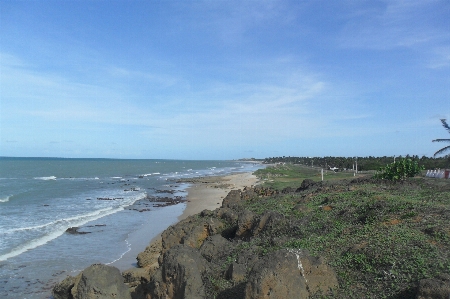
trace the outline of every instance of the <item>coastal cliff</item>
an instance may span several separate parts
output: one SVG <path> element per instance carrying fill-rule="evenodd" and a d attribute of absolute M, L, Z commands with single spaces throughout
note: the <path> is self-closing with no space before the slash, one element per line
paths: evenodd
<path fill-rule="evenodd" d="M 435 196 L 444 203 L 449 200 L 449 186 L 438 187 L 414 181 L 406 182 L 396 185 L 385 182 L 366 179 L 328 183 L 305 180 L 297 187 L 280 190 L 258 187 L 230 191 L 223 201 L 221 207 L 214 210 L 206 210 L 182 220 L 164 231 L 159 242 L 154 243 L 138 256 L 138 268 L 122 272 L 122 281 L 118 281 L 117 272 L 105 274 L 92 274 L 92 266 L 76 277 L 69 277 L 55 287 L 53 292 L 55 299 L 116 298 L 150 299 L 195 298 L 240 298 L 244 299 L 275 298 L 371 298 L 386 285 L 399 285 L 390 298 L 447 298 L 450 293 L 449 234 L 450 228 L 448 203 L 433 205 L 432 209 L 435 218 L 422 223 L 423 215 L 408 206 L 404 212 L 396 202 L 379 196 L 389 191 L 391 195 L 400 191 L 409 193 L 430 188 L 439 193 Z M 438 252 L 435 247 L 419 248 L 426 245 L 416 243 L 412 249 L 409 241 L 385 244 L 394 248 L 376 248 L 378 239 L 367 239 L 371 229 L 379 229 L 390 237 L 400 238 L 394 230 L 399 229 L 407 234 L 406 227 L 400 228 L 399 222 L 413 226 L 425 236 L 430 236 L 426 242 L 442 249 Z M 388 255 L 388 250 L 414 255 L 419 260 L 422 250 L 427 250 L 435 263 L 434 268 L 426 265 L 420 270 L 424 275 L 415 273 L 417 269 L 405 269 Z M 345 197 L 357 196 L 359 204 L 346 201 Z M 125 285 L 129 288 L 127 294 L 119 295 Z M 102 284 L 96 282 L 97 276 L 104 276 Z M 437 219 L 445 225 L 437 227 L 434 223 Z M 355 281 L 361 276 L 367 283 Z M 374 290 L 368 290 L 371 280 Z M 423 210 L 423 213 L 430 214 L 431 210 Z M 407 257 L 402 257 L 408 266 Z M 111 285 L 118 285 L 111 290 Z M 410 241 L 418 242 L 419 238 Z M 354 285 L 346 285 L 353 281 Z"/>

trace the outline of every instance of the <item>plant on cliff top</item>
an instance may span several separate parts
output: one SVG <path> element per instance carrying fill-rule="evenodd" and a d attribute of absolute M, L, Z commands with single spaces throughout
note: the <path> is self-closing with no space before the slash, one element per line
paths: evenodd
<path fill-rule="evenodd" d="M 434 155 L 435 158 L 437 154 L 442 154 L 447 151 L 450 151 L 450 145 L 449 145 L 437 151 Z M 441 119 L 442 124 L 444 128 L 448 130 L 449 134 L 450 132 L 450 126 L 447 124 L 446 119 Z M 434 139 L 436 140 L 432 140 L 432 142 L 450 142 L 450 139 Z"/>
<path fill-rule="evenodd" d="M 387 165 L 386 167 L 382 168 L 376 173 L 374 177 L 380 179 L 385 179 L 389 180 L 394 181 L 404 180 L 409 177 L 413 177 L 418 174 L 425 168 L 420 166 L 419 166 L 417 161 L 413 161 L 412 159 L 406 158 L 401 158 L 395 162 Z"/>

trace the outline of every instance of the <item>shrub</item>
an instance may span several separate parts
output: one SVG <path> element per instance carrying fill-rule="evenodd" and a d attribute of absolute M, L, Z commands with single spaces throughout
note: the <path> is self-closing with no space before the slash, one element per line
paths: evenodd
<path fill-rule="evenodd" d="M 404 180 L 408 177 L 413 177 L 421 172 L 425 168 L 420 166 L 419 166 L 418 162 L 408 158 L 402 158 L 397 161 L 393 163 L 389 164 L 385 168 L 380 168 L 378 172 L 375 174 L 374 178 L 385 179 L 395 181 Z"/>

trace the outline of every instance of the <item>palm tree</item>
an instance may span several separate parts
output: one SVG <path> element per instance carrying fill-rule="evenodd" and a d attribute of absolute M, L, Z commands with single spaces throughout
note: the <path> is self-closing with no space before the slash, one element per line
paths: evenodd
<path fill-rule="evenodd" d="M 437 154 L 442 154 L 445 152 L 450 150 L 450 146 L 447 146 L 437 151 L 434 155 L 435 158 Z M 450 126 L 447 124 L 446 119 L 441 119 L 442 124 L 445 129 L 450 133 Z M 450 139 L 434 139 L 436 140 L 432 140 L 432 142 L 450 142 Z"/>

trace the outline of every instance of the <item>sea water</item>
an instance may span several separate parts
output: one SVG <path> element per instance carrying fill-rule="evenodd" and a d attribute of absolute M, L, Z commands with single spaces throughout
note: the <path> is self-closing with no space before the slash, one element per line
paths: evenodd
<path fill-rule="evenodd" d="M 51 298 L 51 287 L 67 275 L 74 275 L 81 270 L 94 263 L 119 264 L 123 267 L 133 267 L 136 260 L 126 260 L 127 253 L 143 251 L 150 240 L 170 225 L 175 223 L 185 208 L 185 203 L 166 206 L 154 201 L 159 197 L 180 198 L 185 197 L 188 184 L 176 182 L 182 178 L 217 175 L 225 175 L 238 172 L 248 172 L 257 170 L 262 165 L 233 161 L 130 160 L 106 159 L 15 158 L 0 157 L 0 298 Z M 77 227 L 77 234 L 72 234 L 65 232 L 72 227 Z"/>

